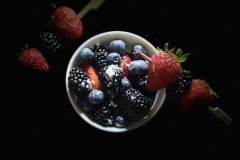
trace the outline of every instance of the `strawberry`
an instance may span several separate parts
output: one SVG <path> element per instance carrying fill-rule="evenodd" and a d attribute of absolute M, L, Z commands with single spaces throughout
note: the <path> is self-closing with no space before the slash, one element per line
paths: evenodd
<path fill-rule="evenodd" d="M 102 84 L 101 84 L 99 79 L 98 77 L 98 73 L 92 65 L 87 64 L 85 65 L 80 66 L 81 69 L 83 69 L 84 73 L 85 71 L 88 76 L 92 84 L 92 90 L 99 89 L 97 90 L 102 90 L 103 88 Z"/>
<path fill-rule="evenodd" d="M 43 72 L 48 72 L 49 68 L 49 67 L 48 63 L 43 55 L 38 49 L 34 48 L 26 48 L 19 57 L 19 59 L 20 63 L 24 65 Z"/>
<path fill-rule="evenodd" d="M 53 27 L 58 34 L 64 39 L 76 39 L 82 36 L 83 32 L 83 27 L 82 22 L 75 12 L 74 11 L 74 10 L 66 6 L 61 6 L 57 8 L 56 7 L 53 18 Z"/>
<path fill-rule="evenodd" d="M 122 56 L 122 58 L 121 62 L 119 66 L 120 66 L 121 69 L 122 67 L 125 76 L 128 77 L 129 77 L 129 73 L 128 68 L 129 63 L 132 61 L 132 58 L 129 53 L 125 52 Z"/>
<path fill-rule="evenodd" d="M 176 53 L 177 54 L 173 53 L 174 49 L 170 50 L 168 50 L 168 44 L 165 44 L 165 51 L 159 49 L 159 53 L 155 54 L 150 58 L 144 54 L 140 51 L 138 51 L 149 63 L 148 72 L 147 89 L 152 91 L 156 91 L 163 88 L 168 86 L 176 81 L 181 74 L 183 69 L 182 68 L 180 62 L 182 62 L 186 60 L 188 54 L 186 54 L 182 55 L 182 52 L 179 48 Z"/>
<path fill-rule="evenodd" d="M 187 111 L 191 111 L 199 109 L 204 109 L 208 108 L 212 101 L 214 97 L 218 97 L 217 95 L 203 79 L 192 79 L 192 82 L 189 88 L 186 92 L 180 99 L 180 106 L 183 110 Z"/>

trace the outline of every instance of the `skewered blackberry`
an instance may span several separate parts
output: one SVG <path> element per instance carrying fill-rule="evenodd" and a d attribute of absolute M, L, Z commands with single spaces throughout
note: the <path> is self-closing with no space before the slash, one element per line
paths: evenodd
<path fill-rule="evenodd" d="M 72 68 L 69 74 L 68 81 L 69 79 L 69 89 L 73 91 L 77 96 L 81 96 L 89 92 L 92 86 L 92 85 L 89 78 L 83 70 L 77 67 L 73 67 L 75 68 Z"/>
<path fill-rule="evenodd" d="M 59 38 L 52 32 L 48 31 L 43 31 L 45 32 L 41 32 L 39 33 L 40 43 L 41 47 L 44 51 L 57 52 L 62 48 L 62 44 Z"/>
<path fill-rule="evenodd" d="M 184 94 L 190 85 L 192 80 L 192 75 L 191 71 L 187 70 L 183 70 L 182 74 L 181 75 L 176 82 L 171 85 L 167 87 L 167 94 L 172 97 L 170 98 L 178 99 Z"/>

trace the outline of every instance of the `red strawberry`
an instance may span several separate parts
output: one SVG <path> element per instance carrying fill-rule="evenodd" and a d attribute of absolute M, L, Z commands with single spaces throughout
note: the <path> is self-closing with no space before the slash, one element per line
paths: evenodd
<path fill-rule="evenodd" d="M 132 60 L 132 58 L 129 53 L 125 52 L 122 56 L 122 60 L 119 66 L 120 66 L 121 69 L 122 67 L 125 76 L 128 77 L 129 75 L 128 66 L 129 64 Z"/>
<path fill-rule="evenodd" d="M 20 63 L 27 66 L 32 68 L 43 72 L 47 72 L 49 70 L 49 66 L 48 63 L 43 55 L 38 49 L 34 48 L 26 48 L 20 56 L 19 59 Z"/>
<path fill-rule="evenodd" d="M 53 26 L 57 33 L 64 39 L 76 39 L 82 36 L 83 32 L 83 27 L 82 23 L 80 19 L 74 11 L 74 10 L 66 6 L 63 6 L 59 7 L 55 10 L 53 20 Z"/>
<path fill-rule="evenodd" d="M 152 91 L 156 91 L 163 88 L 168 86 L 173 83 L 178 79 L 182 72 L 182 68 L 180 62 L 184 62 L 189 54 L 182 54 L 182 49 L 178 49 L 175 54 L 174 51 L 175 48 L 168 50 L 168 43 L 164 44 L 165 51 L 162 50 L 158 48 L 159 52 L 160 53 L 155 54 L 150 58 L 148 57 L 140 51 L 138 51 L 149 63 L 148 72 L 147 89 Z"/>
<path fill-rule="evenodd" d="M 215 92 L 214 92 L 204 80 L 200 79 L 193 79 L 191 84 L 189 88 L 185 94 L 180 98 L 180 105 L 182 109 L 186 111 L 190 111 L 198 109 L 204 109 L 208 108 L 212 101 L 214 96 L 218 97 L 217 96 Z"/>
<path fill-rule="evenodd" d="M 99 79 L 98 78 L 98 74 L 94 67 L 90 65 L 83 65 L 79 67 L 82 68 L 85 73 L 86 71 L 86 73 L 88 76 L 92 84 L 92 88 L 93 90 L 95 89 L 102 90 L 103 88 L 102 84 L 101 84 Z"/>

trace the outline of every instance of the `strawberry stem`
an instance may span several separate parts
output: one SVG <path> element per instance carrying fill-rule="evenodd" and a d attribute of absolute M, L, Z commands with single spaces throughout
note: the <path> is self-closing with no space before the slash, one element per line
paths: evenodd
<path fill-rule="evenodd" d="M 137 50 L 140 55 L 146 60 L 149 62 L 153 61 L 152 60 L 152 59 L 143 53 L 139 50 Z"/>

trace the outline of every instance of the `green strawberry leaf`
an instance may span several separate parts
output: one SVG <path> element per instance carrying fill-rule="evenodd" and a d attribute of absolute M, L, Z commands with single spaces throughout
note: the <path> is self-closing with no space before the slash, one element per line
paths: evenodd
<path fill-rule="evenodd" d="M 175 47 L 171 49 L 168 51 L 174 54 L 175 50 Z"/>
<path fill-rule="evenodd" d="M 180 48 L 178 48 L 175 54 L 177 57 L 181 57 L 183 52 L 182 51 Z"/>
<path fill-rule="evenodd" d="M 179 47 L 176 51 L 175 53 L 175 49 L 177 48 L 173 47 L 173 48 L 169 50 L 169 44 L 167 41 L 164 45 L 164 50 L 158 47 L 156 48 L 159 52 L 161 51 L 165 51 L 167 52 L 172 56 L 179 60 L 180 63 L 185 62 L 190 54 L 191 53 L 183 54 L 183 52 Z"/>
<path fill-rule="evenodd" d="M 160 51 L 158 52 L 163 51 L 160 47 L 156 47 L 157 51 Z"/>
<path fill-rule="evenodd" d="M 57 7 L 58 6 L 54 3 L 49 3 L 50 6 L 54 11 Z"/>
<path fill-rule="evenodd" d="M 169 42 L 168 44 L 168 42 L 164 44 L 164 50 L 167 51 L 168 51 Z"/>
<path fill-rule="evenodd" d="M 179 61 L 179 62 L 183 63 L 182 62 L 186 61 L 188 57 L 190 54 L 191 53 L 186 53 L 188 54 L 184 54 L 177 58 Z"/>

